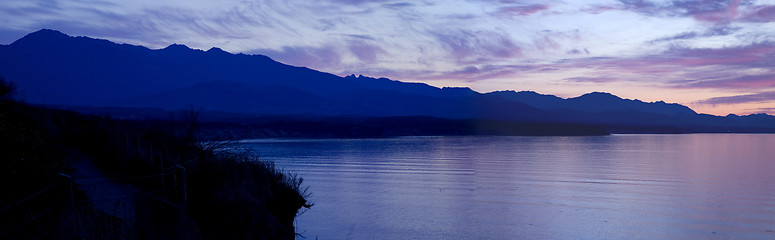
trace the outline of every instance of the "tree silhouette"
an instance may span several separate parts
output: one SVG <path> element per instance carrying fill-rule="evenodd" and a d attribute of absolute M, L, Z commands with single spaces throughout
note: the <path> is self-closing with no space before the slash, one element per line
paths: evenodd
<path fill-rule="evenodd" d="M 12 100 L 16 93 L 16 86 L 13 82 L 7 81 L 1 74 L 0 77 L 0 101 L 4 101 L 3 102 L 7 101 Z"/>

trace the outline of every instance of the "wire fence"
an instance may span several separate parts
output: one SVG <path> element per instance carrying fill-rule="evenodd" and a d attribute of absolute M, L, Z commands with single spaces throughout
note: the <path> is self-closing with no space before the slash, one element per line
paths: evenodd
<path fill-rule="evenodd" d="M 50 189 L 56 184 L 52 184 L 50 185 L 49 185 L 29 196 L 5 207 L 1 209 L 0 208 L 0 213 L 5 212 L 5 211 L 10 209 L 11 207 L 19 205 L 25 201 L 26 201 L 33 198 Z"/>

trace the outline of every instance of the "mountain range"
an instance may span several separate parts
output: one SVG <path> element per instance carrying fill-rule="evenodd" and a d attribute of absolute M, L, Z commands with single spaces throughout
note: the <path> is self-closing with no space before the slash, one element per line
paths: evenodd
<path fill-rule="evenodd" d="M 8 45 L 0 45 L 0 75 L 17 84 L 20 98 L 29 103 L 77 109 L 156 109 L 164 111 L 181 109 L 191 106 L 212 112 L 227 113 L 245 117 L 289 116 L 356 117 L 401 117 L 418 116 L 448 119 L 483 119 L 522 122 L 543 122 L 602 125 L 613 132 L 661 132 L 665 129 L 672 129 L 678 132 L 775 132 L 775 117 L 765 114 L 716 116 L 698 113 L 681 104 L 623 99 L 609 93 L 595 92 L 568 99 L 526 91 L 503 91 L 480 93 L 467 88 L 440 88 L 421 83 L 411 83 L 382 78 L 352 75 L 343 77 L 307 68 L 287 65 L 262 55 L 231 54 L 215 47 L 205 51 L 174 44 L 162 49 L 153 49 L 86 37 L 73 37 L 54 30 L 45 29 L 30 34 Z"/>

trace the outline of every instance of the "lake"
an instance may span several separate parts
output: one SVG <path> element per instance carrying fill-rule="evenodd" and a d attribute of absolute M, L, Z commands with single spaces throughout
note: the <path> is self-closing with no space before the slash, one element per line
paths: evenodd
<path fill-rule="evenodd" d="M 297 232 L 307 239 L 731 239 L 775 239 L 775 134 L 687 134 L 683 135 L 619 135 L 588 137 L 408 137 L 383 139 L 245 140 L 244 145 L 255 150 L 264 161 L 271 161 L 303 178 L 312 194 L 310 199 L 315 205 L 296 219 Z"/>

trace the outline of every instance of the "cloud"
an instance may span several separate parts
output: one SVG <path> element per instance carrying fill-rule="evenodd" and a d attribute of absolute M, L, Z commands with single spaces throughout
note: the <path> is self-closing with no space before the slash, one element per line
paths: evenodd
<path fill-rule="evenodd" d="M 261 18 L 256 16 L 247 6 L 233 6 L 226 1 L 221 5 L 209 9 L 210 5 L 197 2 L 198 6 L 184 5 L 179 6 L 165 2 L 151 2 L 141 5 L 118 1 L 72 1 L 50 0 L 44 1 L 30 0 L 30 6 L 19 8 L 12 6 L 0 6 L 0 12 L 24 12 L 24 16 L 6 15 L 0 18 L 0 23 L 5 18 L 25 19 L 25 22 L 16 22 L 18 28 L 33 31 L 43 28 L 53 28 L 69 34 L 105 38 L 125 43 L 139 44 L 154 48 L 158 48 L 177 42 L 204 48 L 212 47 L 212 39 L 243 39 L 248 37 L 244 28 L 262 25 Z M 201 36 L 209 36 L 210 44 L 203 44 Z M 40 12 L 40 16 L 35 15 Z"/>
<path fill-rule="evenodd" d="M 700 100 L 696 102 L 697 104 L 720 105 L 730 104 L 753 103 L 757 103 L 770 102 L 775 101 L 775 91 L 766 92 L 751 94 L 740 95 L 732 96 L 716 97 Z M 773 111 L 775 108 L 770 108 L 766 110 Z"/>
<path fill-rule="evenodd" d="M 755 22 L 775 22 L 775 5 L 766 5 L 762 6 L 758 6 L 754 7 L 752 11 L 751 11 L 742 18 L 744 21 Z"/>
<path fill-rule="evenodd" d="M 587 8 L 581 9 L 581 12 L 593 14 L 599 14 L 610 11 L 621 10 L 625 10 L 625 6 L 611 5 L 594 5 L 592 6 Z"/>
<path fill-rule="evenodd" d="M 414 77 L 417 79 L 458 79 L 470 82 L 481 81 L 491 78 L 526 76 L 540 77 L 547 80 L 558 79 L 570 82 L 605 83 L 626 82 L 643 86 L 662 87 L 676 89 L 716 89 L 728 92 L 747 90 L 771 89 L 775 88 L 775 70 L 771 67 L 775 59 L 775 44 L 767 42 L 746 45 L 715 48 L 696 48 L 675 46 L 665 50 L 644 55 L 598 57 L 582 55 L 582 50 L 574 49 L 567 53 L 580 57 L 548 61 L 534 61 L 523 59 L 514 64 L 499 64 L 495 62 L 483 64 L 470 63 L 456 70 Z"/>
<path fill-rule="evenodd" d="M 698 38 L 699 37 L 703 35 L 701 34 L 693 31 L 691 32 L 687 32 L 679 33 L 679 34 L 668 37 L 667 37 L 656 39 L 650 42 L 661 42 L 666 41 L 681 40 Z"/>
<path fill-rule="evenodd" d="M 473 31 L 461 29 L 456 30 L 442 31 L 432 31 L 430 32 L 441 45 L 457 63 L 468 64 L 486 63 L 498 59 L 518 57 L 522 55 L 522 49 L 507 35 L 492 31 Z"/>
<path fill-rule="evenodd" d="M 634 0 L 620 0 L 619 4 L 609 5 L 600 5 L 587 9 L 583 11 L 596 14 L 607 11 L 617 10 L 632 11 L 645 15 L 655 17 L 689 17 L 697 21 L 707 23 L 718 25 L 727 25 L 733 22 L 770 22 L 775 21 L 775 5 L 768 5 L 756 4 L 748 1 L 732 0 L 716 0 L 712 1 L 702 0 L 684 0 L 662 1 Z"/>
<path fill-rule="evenodd" d="M 741 67 L 772 67 L 771 63 L 775 60 L 775 44 L 768 42 L 740 46 L 719 48 L 695 48 L 675 47 L 668 50 L 660 58 L 655 57 L 656 61 L 653 63 L 664 64 L 673 64 L 681 66 L 696 66 L 719 65 L 727 65 Z"/>
<path fill-rule="evenodd" d="M 766 74 L 762 75 L 750 75 L 734 76 L 725 78 L 709 80 L 694 80 L 682 83 L 679 87 L 686 88 L 705 88 L 728 89 L 765 89 L 775 87 L 775 74 Z"/>
<path fill-rule="evenodd" d="M 564 49 L 564 43 L 569 42 L 577 42 L 582 40 L 582 39 L 578 30 L 563 32 L 552 31 L 548 30 L 544 30 L 539 33 L 535 34 L 532 42 L 535 49 L 541 52 L 550 52 Z M 588 52 L 585 48 L 583 52 Z M 579 54 L 582 51 L 577 50 Z M 574 53 L 572 49 L 570 53 Z"/>
<path fill-rule="evenodd" d="M 335 69 L 329 72 L 348 74 L 353 73 L 354 70 L 359 69 L 364 70 L 359 66 L 373 66 L 378 63 L 381 55 L 388 54 L 384 49 L 374 44 L 372 40 L 367 40 L 355 37 L 339 42 L 326 43 L 319 46 L 310 46 L 284 47 L 280 50 L 272 49 L 261 49 L 250 52 L 252 53 L 265 55 L 284 63 L 296 66 L 301 66 L 316 69 Z M 367 69 L 376 69 L 376 67 L 371 67 Z"/>
<path fill-rule="evenodd" d="M 390 2 L 392 0 L 326 0 L 333 3 L 340 3 L 352 5 L 360 5 L 376 3 Z"/>
<path fill-rule="evenodd" d="M 393 3 L 383 4 L 382 6 L 387 8 L 396 9 L 400 9 L 407 8 L 415 6 L 414 4 L 407 2 L 400 2 L 398 3 Z"/>
<path fill-rule="evenodd" d="M 759 108 L 753 109 L 752 110 L 751 112 L 756 113 L 766 113 L 770 115 L 775 115 L 775 108 L 769 107 L 763 107 Z"/>
<path fill-rule="evenodd" d="M 645 0 L 619 0 L 620 5 L 609 7 L 612 9 L 632 11 L 649 16 L 656 17 L 690 17 L 702 22 L 719 23 L 727 23 L 738 16 L 738 12 L 739 0 L 725 1 L 716 1 L 710 2 L 703 0 L 696 0 L 662 1 L 658 2 Z"/>
<path fill-rule="evenodd" d="M 573 82 L 594 83 L 608 83 L 617 81 L 617 79 L 616 78 L 606 77 L 573 77 L 569 78 L 565 78 L 564 80 Z"/>
<path fill-rule="evenodd" d="M 566 52 L 571 55 L 576 55 L 584 53 L 582 50 L 577 49 L 573 49 Z M 588 50 L 587 53 L 588 55 Z"/>
<path fill-rule="evenodd" d="M 495 13 L 495 15 L 512 17 L 519 16 L 526 16 L 530 15 L 549 9 L 549 5 L 543 4 L 530 4 L 532 5 L 509 6 L 504 6 L 499 8 Z"/>
<path fill-rule="evenodd" d="M 727 25 L 723 26 L 714 26 L 704 30 L 705 31 L 694 31 L 682 32 L 668 37 L 664 37 L 653 40 L 648 43 L 666 42 L 678 40 L 687 40 L 712 37 L 725 36 L 730 35 L 742 30 L 742 27 L 731 27 Z"/>
<path fill-rule="evenodd" d="M 375 64 L 377 63 L 378 55 L 386 53 L 385 50 L 375 45 L 368 43 L 364 41 L 349 41 L 349 50 L 361 61 L 366 63 Z"/>
<path fill-rule="evenodd" d="M 513 76 L 523 72 L 529 72 L 538 70 L 537 66 L 527 65 L 485 65 L 479 66 L 470 65 L 450 71 L 432 71 L 416 72 L 412 77 L 416 79 L 429 80 L 452 80 L 468 82 L 473 82 L 486 81 L 490 79 L 504 77 L 513 77 Z"/>
<path fill-rule="evenodd" d="M 734 0 L 723 2 L 722 1 L 716 2 L 716 1 L 709 3 L 699 0 L 701 1 L 674 1 L 673 6 L 686 11 L 685 15 L 690 16 L 699 21 L 720 24 L 725 24 L 730 22 L 739 16 L 739 8 L 740 0 Z"/>
<path fill-rule="evenodd" d="M 338 66 L 342 61 L 342 57 L 337 51 L 330 47 L 285 47 L 281 50 L 271 50 L 273 49 L 256 50 L 255 53 L 271 56 L 272 58 L 284 63 L 288 63 L 292 65 L 313 68 L 321 68 Z"/>
<path fill-rule="evenodd" d="M 564 80 L 579 82 L 615 82 L 619 81 L 632 82 L 644 85 L 656 86 L 677 89 L 715 89 L 728 91 L 775 89 L 775 70 L 771 67 L 775 59 L 775 43 L 758 43 L 749 45 L 721 48 L 698 48 L 674 47 L 667 50 L 646 55 L 626 57 L 589 57 L 559 60 L 543 65 L 548 68 L 556 68 L 577 73 L 582 72 L 587 76 L 577 76 L 565 77 Z"/>
<path fill-rule="evenodd" d="M 377 40 L 374 37 L 366 35 L 360 34 L 342 34 L 342 36 L 344 36 L 358 39 L 365 40 Z"/>
<path fill-rule="evenodd" d="M 628 57 L 588 58 L 576 60 L 571 62 L 577 67 L 593 67 L 598 66 L 608 68 L 615 68 L 641 70 L 645 73 L 661 69 L 670 71 L 689 70 L 695 70 L 700 67 L 711 67 L 724 70 L 747 68 L 771 68 L 771 64 L 775 59 L 775 44 L 768 42 L 740 46 L 716 48 L 696 48 L 675 46 L 663 51 L 647 55 Z"/>

